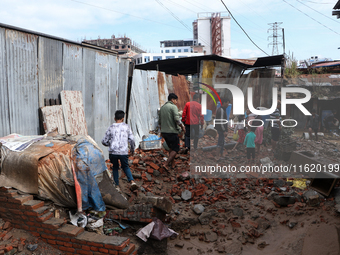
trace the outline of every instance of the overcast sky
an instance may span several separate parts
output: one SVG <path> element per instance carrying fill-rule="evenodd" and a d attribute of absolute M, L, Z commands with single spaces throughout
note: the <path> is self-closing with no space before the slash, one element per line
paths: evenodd
<path fill-rule="evenodd" d="M 83 39 L 110 38 L 113 33 L 116 37 L 126 35 L 149 52 L 159 52 L 159 42 L 163 40 L 192 39 L 192 23 L 200 12 L 227 12 L 220 0 L 106 0 L 9 0 L 0 0 L 0 23 L 11 25 L 76 41 Z M 271 42 L 268 23 L 283 22 L 281 27 L 285 29 L 286 51 L 299 60 L 305 59 L 315 55 L 340 60 L 340 20 L 331 14 L 337 0 L 223 0 L 235 18 L 252 39 L 262 50 L 271 55 L 272 47 L 267 45 Z M 233 58 L 248 58 L 264 56 L 266 55 L 254 45 L 236 23 L 231 21 L 231 53 Z M 282 54 L 282 45 L 279 45 L 279 53 Z"/>

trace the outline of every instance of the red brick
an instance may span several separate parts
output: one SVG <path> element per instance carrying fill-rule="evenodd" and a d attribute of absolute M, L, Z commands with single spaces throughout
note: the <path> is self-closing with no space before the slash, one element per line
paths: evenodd
<path fill-rule="evenodd" d="M 11 224 L 9 221 L 6 221 L 4 225 L 3 226 L 3 230 L 5 230 L 9 228 Z"/>
<path fill-rule="evenodd" d="M 22 204 L 24 205 L 26 209 L 34 210 L 39 208 L 43 206 L 44 206 L 44 202 L 42 201 L 36 200 L 33 200 L 29 201 L 25 203 Z"/>
<path fill-rule="evenodd" d="M 63 227 L 59 228 L 59 230 L 61 233 L 62 234 L 73 237 L 77 236 L 85 231 L 84 230 L 84 229 L 80 227 L 78 227 L 71 225 L 64 225 Z"/>
<path fill-rule="evenodd" d="M 91 247 L 89 246 L 82 245 L 82 250 L 90 251 L 91 249 Z"/>
<path fill-rule="evenodd" d="M 77 253 L 85 255 L 93 255 L 93 253 L 89 251 L 78 250 Z"/>
<path fill-rule="evenodd" d="M 55 244 L 53 245 L 57 244 L 55 240 L 47 240 L 47 243 L 51 244 Z"/>
<path fill-rule="evenodd" d="M 127 240 L 120 245 L 121 246 L 116 246 L 109 244 L 105 244 L 105 246 L 104 247 L 110 250 L 118 250 L 118 251 L 122 250 L 130 243 L 130 239 L 127 239 Z"/>
<path fill-rule="evenodd" d="M 31 234 L 37 237 L 40 237 L 40 234 L 36 232 L 31 232 Z"/>
<path fill-rule="evenodd" d="M 93 251 L 97 252 L 99 249 L 99 248 L 91 246 L 91 251 Z"/>
<path fill-rule="evenodd" d="M 53 214 L 50 212 L 49 212 L 45 214 L 36 218 L 36 220 L 40 222 L 44 222 L 53 217 Z"/>
<path fill-rule="evenodd" d="M 2 239 L 2 241 L 5 241 L 9 240 L 12 236 L 12 234 L 11 233 L 7 233 Z"/>
<path fill-rule="evenodd" d="M 132 253 L 135 249 L 135 244 L 130 244 L 129 246 L 118 252 L 120 253 L 117 254 L 122 255 L 128 255 Z"/>
<path fill-rule="evenodd" d="M 8 246 L 6 246 L 4 250 L 6 252 L 8 252 L 12 250 L 14 248 L 10 245 Z"/>
<path fill-rule="evenodd" d="M 33 200 L 33 196 L 31 195 L 20 195 L 18 196 L 12 198 L 12 199 L 8 199 L 9 203 L 10 201 L 10 200 L 14 203 L 16 204 L 20 204 L 21 205 L 28 201 Z"/>
<path fill-rule="evenodd" d="M 64 246 L 67 247 L 72 247 L 72 243 L 64 242 Z"/>
<path fill-rule="evenodd" d="M 57 238 L 56 237 L 52 235 L 50 235 L 42 234 L 41 236 L 42 238 L 51 239 L 53 240 Z"/>
<path fill-rule="evenodd" d="M 87 245 L 91 246 L 100 247 L 104 247 L 103 244 L 92 242 L 87 242 Z"/>
<path fill-rule="evenodd" d="M 56 244 L 60 245 L 64 245 L 64 242 L 60 241 L 56 241 Z"/>
<path fill-rule="evenodd" d="M 3 203 L 7 202 L 7 197 L 0 197 L 0 202 Z"/>
<path fill-rule="evenodd" d="M 101 248 L 100 247 L 99 252 L 105 253 L 109 253 L 109 250 L 107 249 Z"/>
<path fill-rule="evenodd" d="M 113 250 L 109 250 L 109 254 L 114 255 L 118 255 L 118 251 Z"/>
<path fill-rule="evenodd" d="M 74 243 L 73 242 L 72 247 L 77 249 L 81 249 L 81 245 L 79 244 Z"/>
<path fill-rule="evenodd" d="M 70 252 L 74 253 L 75 251 L 75 249 L 73 248 L 66 247 L 60 246 L 59 249 L 63 251 Z"/>

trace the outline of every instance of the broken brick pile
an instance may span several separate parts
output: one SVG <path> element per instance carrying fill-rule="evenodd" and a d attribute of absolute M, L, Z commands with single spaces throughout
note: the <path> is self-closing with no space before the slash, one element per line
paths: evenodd
<path fill-rule="evenodd" d="M 58 249 L 66 254 L 76 254 L 93 255 L 105 254 L 124 255 L 137 254 L 137 248 L 134 244 L 130 243 L 130 239 L 125 237 L 109 236 L 105 236 L 94 233 L 87 232 L 82 228 L 66 224 L 65 220 L 54 218 L 48 207 L 44 206 L 44 202 L 39 200 L 34 200 L 32 195 L 19 195 L 16 190 L 4 187 L 0 187 L 0 217 L 6 221 L 11 222 L 12 227 L 29 231 L 33 235 L 40 238 L 43 241 Z M 7 229 L 2 232 L 0 236 L 2 240 L 9 231 Z"/>

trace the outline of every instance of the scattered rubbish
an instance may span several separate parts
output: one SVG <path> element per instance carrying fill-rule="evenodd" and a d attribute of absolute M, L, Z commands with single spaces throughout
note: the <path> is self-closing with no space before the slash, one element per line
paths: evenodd
<path fill-rule="evenodd" d="M 197 214 L 199 215 L 203 213 L 205 208 L 204 207 L 204 206 L 200 204 L 196 204 L 193 208 L 193 211 Z"/>
<path fill-rule="evenodd" d="M 184 190 L 186 191 L 183 191 L 181 195 L 182 199 L 186 201 L 191 199 L 192 197 L 192 193 L 188 190 Z"/>
<path fill-rule="evenodd" d="M 260 243 L 259 242 L 258 247 L 259 249 L 263 249 L 267 246 L 270 244 L 268 244 L 264 241 Z"/>
<path fill-rule="evenodd" d="M 153 239 L 161 241 L 165 238 L 176 236 L 179 234 L 176 232 L 164 225 L 162 221 L 157 218 L 154 218 L 152 222 L 147 225 L 139 230 L 138 231 L 136 235 L 140 238 L 145 242 L 147 241 L 149 237 Z"/>
<path fill-rule="evenodd" d="M 45 147 L 53 147 L 54 145 L 55 144 L 51 142 L 51 143 L 45 145 Z"/>
<path fill-rule="evenodd" d="M 292 187 L 294 187 L 298 188 L 302 190 L 306 189 L 307 185 L 306 187 L 306 181 L 308 180 L 304 179 L 299 178 L 295 179 L 292 181 L 293 183 Z"/>
<path fill-rule="evenodd" d="M 38 248 L 38 244 L 29 244 L 25 247 L 30 251 L 34 251 Z"/>
<path fill-rule="evenodd" d="M 87 217 L 83 214 L 81 212 L 77 212 L 73 214 L 71 213 L 73 212 L 69 211 L 70 222 L 75 226 L 81 227 L 84 228 L 87 224 Z"/>

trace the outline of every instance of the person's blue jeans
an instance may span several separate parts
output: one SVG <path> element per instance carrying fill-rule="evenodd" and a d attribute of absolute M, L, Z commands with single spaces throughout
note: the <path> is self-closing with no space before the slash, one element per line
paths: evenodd
<path fill-rule="evenodd" d="M 221 156 L 223 156 L 224 144 L 225 139 L 224 135 L 224 131 L 219 131 L 218 129 L 217 133 L 218 131 L 218 141 L 217 146 L 220 147 L 220 152 Z"/>
<path fill-rule="evenodd" d="M 129 182 L 133 180 L 134 180 L 129 167 L 128 162 L 128 155 L 119 155 L 109 154 L 109 158 L 113 166 L 112 170 L 113 174 L 114 181 L 116 185 L 119 185 L 119 175 L 118 171 L 119 167 L 119 163 L 118 160 L 120 161 L 121 165 L 122 168 L 127 177 Z"/>

